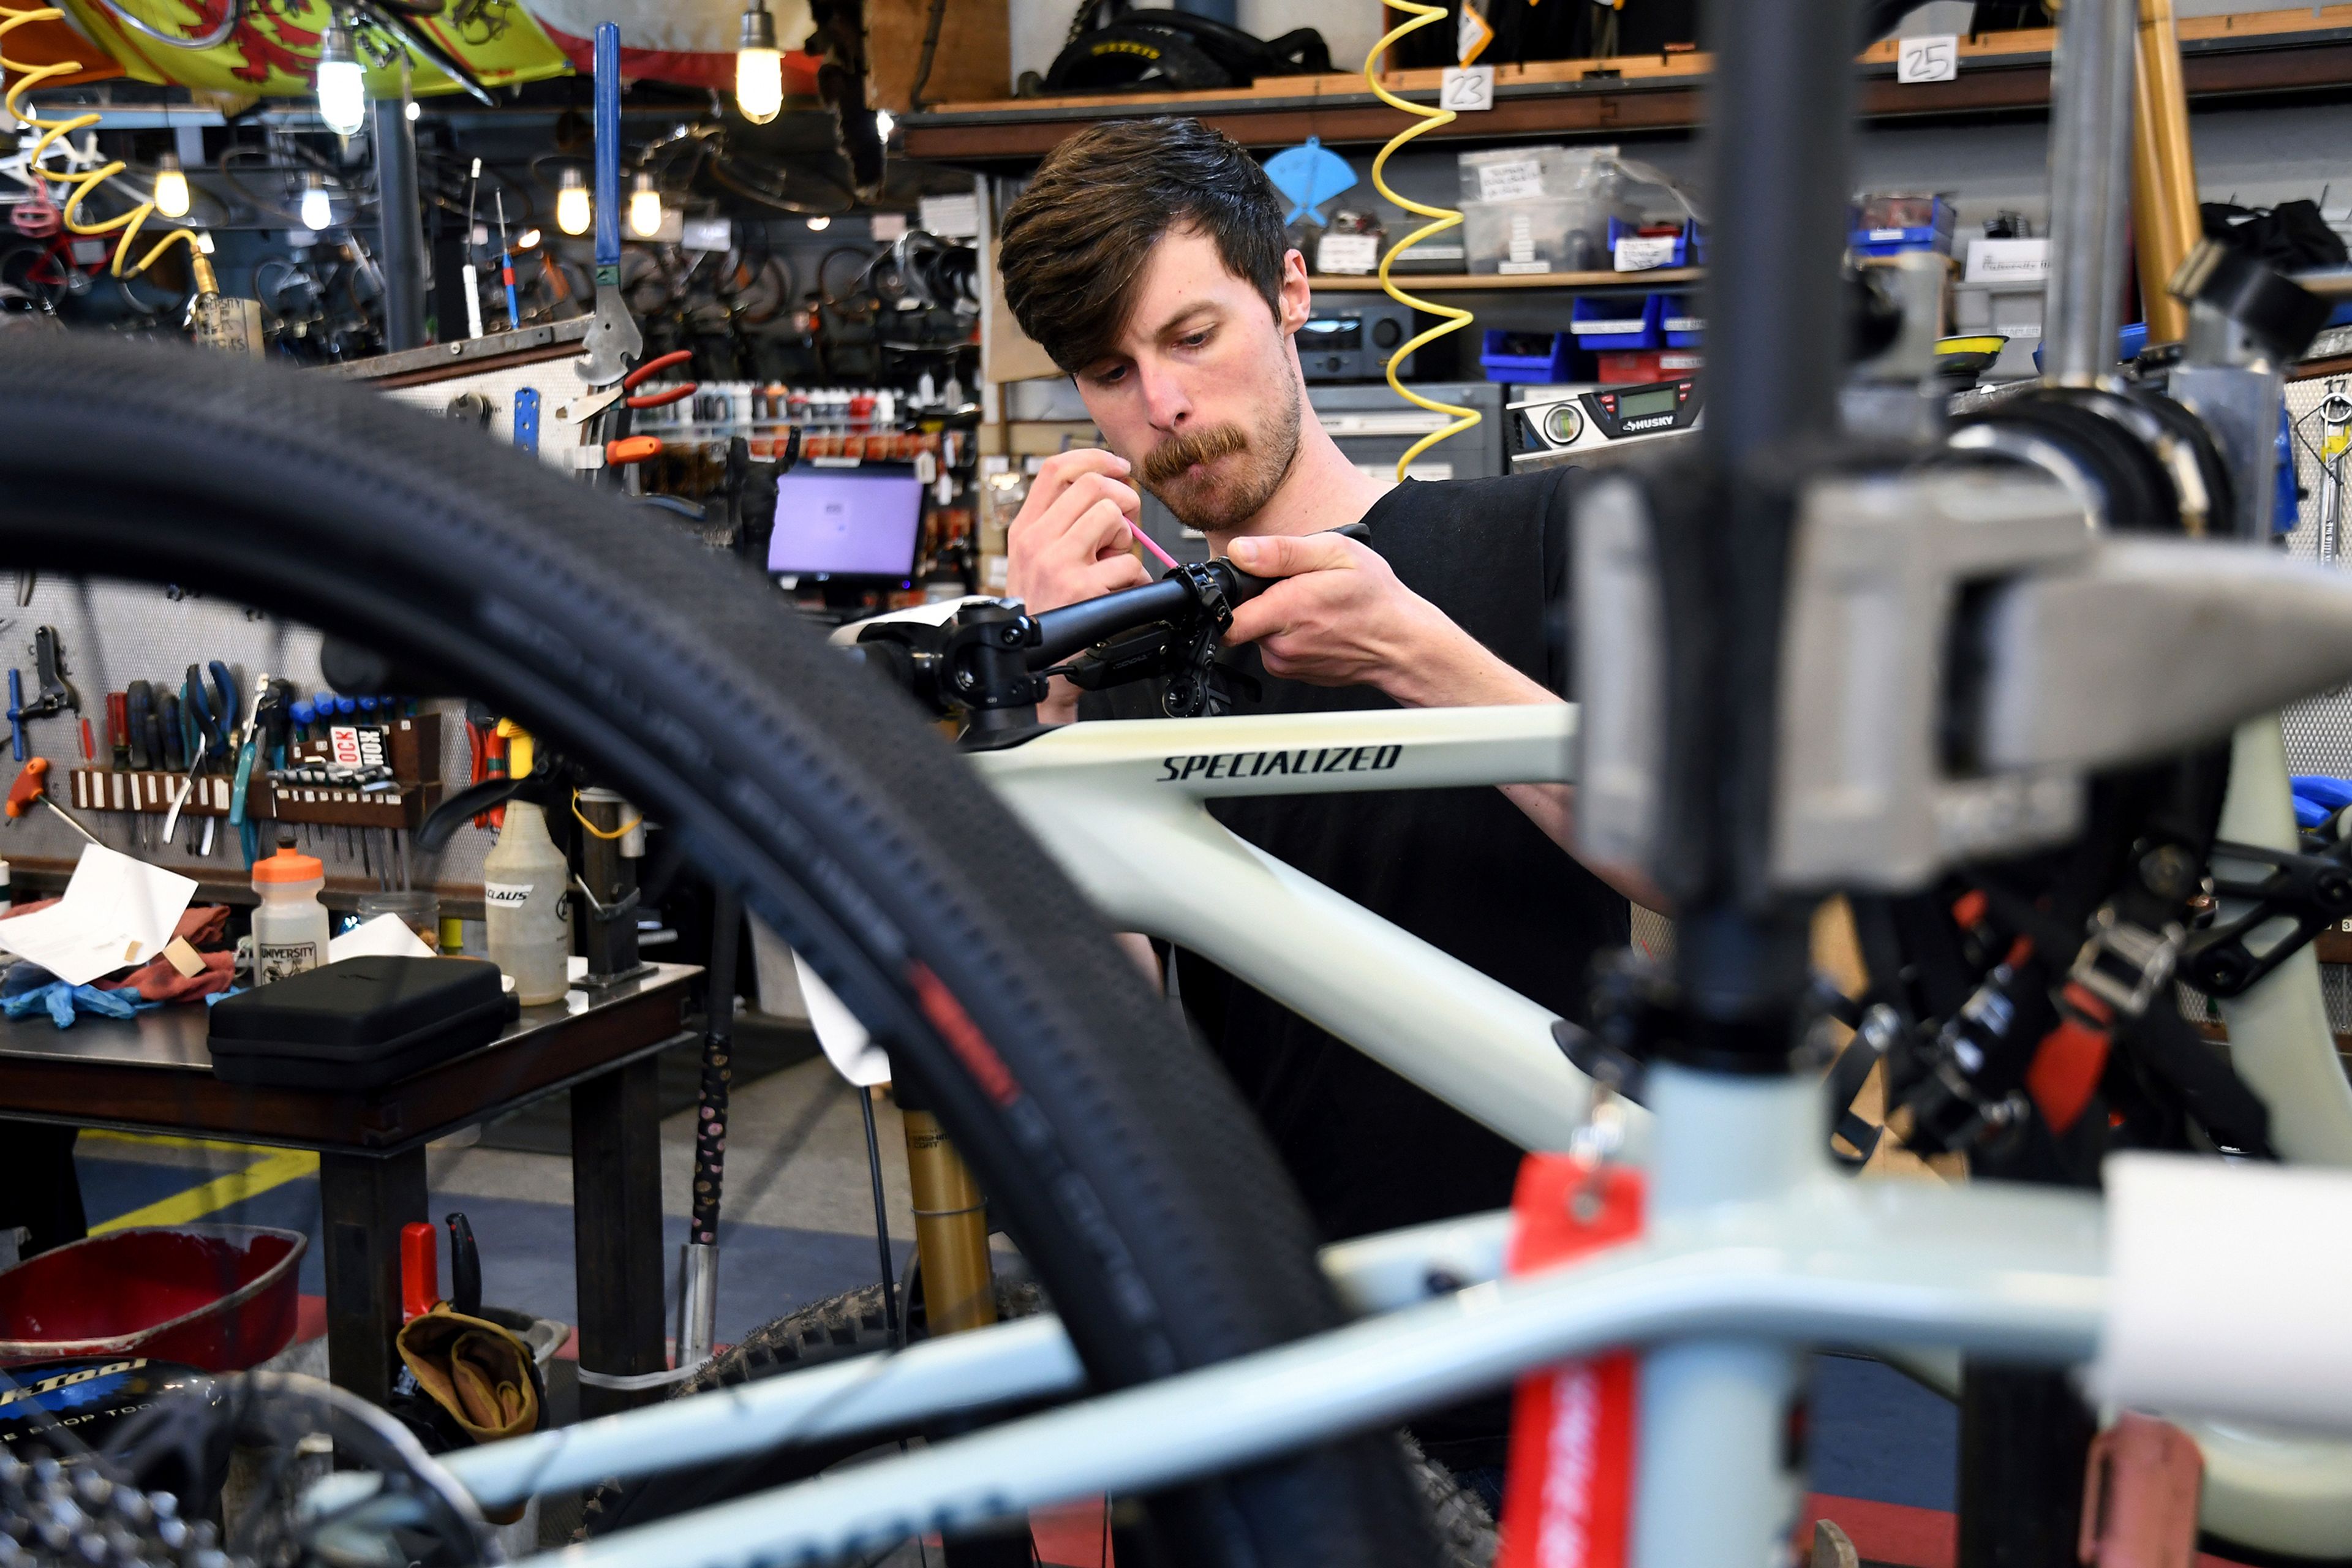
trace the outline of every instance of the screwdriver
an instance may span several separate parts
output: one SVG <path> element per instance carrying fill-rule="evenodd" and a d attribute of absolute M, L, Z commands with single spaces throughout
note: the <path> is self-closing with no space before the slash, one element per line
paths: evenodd
<path fill-rule="evenodd" d="M 122 741 L 127 750 L 129 765 L 135 770 L 145 771 L 157 764 L 156 747 L 148 742 L 149 727 L 153 718 L 152 694 L 150 683 L 143 680 L 131 681 L 125 694 L 125 721 Z"/>
<path fill-rule="evenodd" d="M 128 699 L 127 692 L 109 692 L 107 698 L 109 739 L 113 768 L 118 771 L 128 771 L 131 765 L 129 741 Z"/>
<path fill-rule="evenodd" d="M 13 820 L 22 817 L 34 802 L 45 805 L 92 844 L 101 844 L 100 840 L 46 793 L 46 775 L 50 766 L 47 759 L 37 756 L 27 762 L 16 777 L 2 807 L 6 817 Z"/>
<path fill-rule="evenodd" d="M 161 702 L 160 714 L 151 714 L 155 731 L 148 742 L 157 753 L 157 765 L 177 773 L 185 767 L 184 732 L 180 702 L 176 697 L 166 692 Z"/>

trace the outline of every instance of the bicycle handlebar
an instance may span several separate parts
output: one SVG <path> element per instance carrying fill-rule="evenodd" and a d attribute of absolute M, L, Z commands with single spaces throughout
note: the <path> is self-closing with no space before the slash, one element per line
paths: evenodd
<path fill-rule="evenodd" d="M 1035 615 L 1041 639 L 1027 651 L 1027 667 L 1034 671 L 1050 668 L 1077 652 L 1127 631 L 1160 622 L 1181 622 L 1195 615 L 1213 615 L 1211 595 L 1220 595 L 1228 609 L 1256 596 L 1276 580 L 1244 574 L 1221 559 L 1198 565 L 1176 567 L 1157 582 Z"/>

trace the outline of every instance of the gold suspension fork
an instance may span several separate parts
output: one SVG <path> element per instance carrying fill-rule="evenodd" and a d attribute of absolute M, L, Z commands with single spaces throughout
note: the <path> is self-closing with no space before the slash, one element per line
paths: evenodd
<path fill-rule="evenodd" d="M 2172 0 L 2139 0 L 2133 147 L 2133 192 L 2138 275 L 2149 344 L 2183 342 L 2187 334 L 2188 307 L 2167 291 L 2168 281 L 2202 235 L 2198 189 Z"/>
<path fill-rule="evenodd" d="M 929 1333 L 937 1336 L 986 1326 L 997 1321 L 985 1198 L 971 1172 L 929 1110 L 908 1108 L 902 1096 L 901 1107 L 915 1221 L 915 1237 Z"/>

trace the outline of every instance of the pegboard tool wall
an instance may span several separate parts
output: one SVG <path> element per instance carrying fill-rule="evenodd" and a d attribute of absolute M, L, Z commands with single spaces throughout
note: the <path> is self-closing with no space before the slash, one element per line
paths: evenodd
<path fill-rule="evenodd" d="M 176 694 L 188 664 L 226 663 L 237 684 L 241 714 L 249 714 L 255 683 L 263 673 L 293 680 L 298 697 L 310 698 L 326 688 L 320 667 L 320 630 L 264 614 L 215 595 L 170 597 L 161 585 L 39 574 L 27 605 L 16 605 L 14 575 L 0 572 L 0 650 L 18 670 L 27 700 L 38 692 L 31 645 L 37 626 L 57 628 L 68 680 L 80 698 L 80 714 L 63 712 L 26 724 L 28 752 L 49 759 L 52 795 L 71 809 L 68 773 L 84 764 L 79 718 L 89 718 L 101 766 L 106 763 L 106 695 L 143 679 Z M 236 831 L 219 822 L 209 858 L 192 852 L 203 838 L 203 822 L 184 820 L 174 843 L 158 845 L 132 847 L 129 813 L 95 811 L 76 814 L 107 845 L 205 881 L 234 889 L 250 885 Z M 412 884 L 460 906 L 477 905 L 481 896 L 481 864 L 494 836 L 467 825 L 435 857 L 411 852 Z M 37 808 L 0 826 L 0 853 L 18 870 L 69 872 L 85 841 L 53 813 Z M 330 894 L 371 891 L 378 885 L 356 851 L 346 854 L 336 834 L 310 834 L 301 847 L 325 859 Z M 441 777 L 448 792 L 464 787 L 472 770 L 461 703 L 443 700 L 429 705 L 441 712 Z M 275 824 L 262 822 L 266 854 Z"/>
<path fill-rule="evenodd" d="M 2290 772 L 2352 778 L 2352 687 L 2346 687 L 2288 707 L 2282 715 Z M 2307 560 L 2317 557 L 2321 490 L 2320 424 L 2315 414 L 2330 388 L 2352 389 L 2352 377 L 2340 375 L 2292 381 L 2286 387 L 2287 409 L 2295 437 L 2292 444 L 2301 495 L 2295 529 L 2285 536 L 2286 548 L 2294 554 Z M 2337 561 L 2338 569 L 2352 570 L 2352 556 Z"/>

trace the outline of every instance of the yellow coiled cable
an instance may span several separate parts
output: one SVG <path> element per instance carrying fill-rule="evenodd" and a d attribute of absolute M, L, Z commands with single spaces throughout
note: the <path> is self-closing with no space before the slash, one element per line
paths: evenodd
<path fill-rule="evenodd" d="M 194 229 L 180 227 L 164 236 L 126 273 L 125 261 L 142 226 L 156 210 L 152 198 L 103 223 L 85 224 L 79 217 L 79 205 L 94 190 L 128 166 L 120 160 L 109 161 L 91 170 L 54 173 L 40 168 L 40 160 L 51 145 L 62 138 L 101 122 L 104 116 L 92 111 L 58 121 L 48 121 L 25 110 L 20 95 L 51 78 L 72 75 L 84 68 L 78 59 L 29 66 L 0 55 L 0 70 L 7 79 L 5 107 L 17 121 L 43 132 L 26 161 L 31 177 L 50 179 L 72 188 L 62 207 L 62 224 L 68 233 L 88 237 L 119 233 L 110 269 L 115 277 L 135 277 L 147 270 L 174 242 L 186 244 L 199 292 L 217 292 L 211 267 L 199 247 Z M 64 13 L 54 5 L 18 10 L 0 4 L 0 40 L 16 28 L 37 22 L 64 19 Z"/>
<path fill-rule="evenodd" d="M 1390 271 L 1395 258 L 1420 242 L 1464 223 L 1460 210 L 1430 206 L 1396 193 L 1384 181 L 1384 168 L 1391 155 L 1412 140 L 1456 119 L 1453 110 L 1419 106 L 1391 93 L 1379 81 L 1374 66 L 1392 45 L 1413 31 L 1447 19 L 1446 8 L 1415 0 L 1386 0 L 1391 7 L 1412 14 L 1411 18 L 1380 38 L 1366 58 L 1363 75 L 1371 91 L 1387 105 L 1417 117 L 1417 121 L 1386 143 L 1375 157 L 1371 169 L 1373 185 L 1384 198 L 1411 214 L 1433 220 L 1406 236 L 1382 256 L 1377 273 L 1383 290 L 1399 303 L 1446 319 L 1399 346 L 1387 363 L 1387 383 L 1405 400 L 1427 411 L 1453 416 L 1453 422 L 1414 442 L 1398 458 L 1395 477 L 1402 483 L 1412 461 L 1433 446 L 1478 425 L 1481 416 L 1476 409 L 1445 404 L 1425 397 L 1401 384 L 1396 367 L 1406 358 L 1437 339 L 1467 327 L 1475 319 L 1473 311 L 1410 295 L 1393 283 Z"/>

